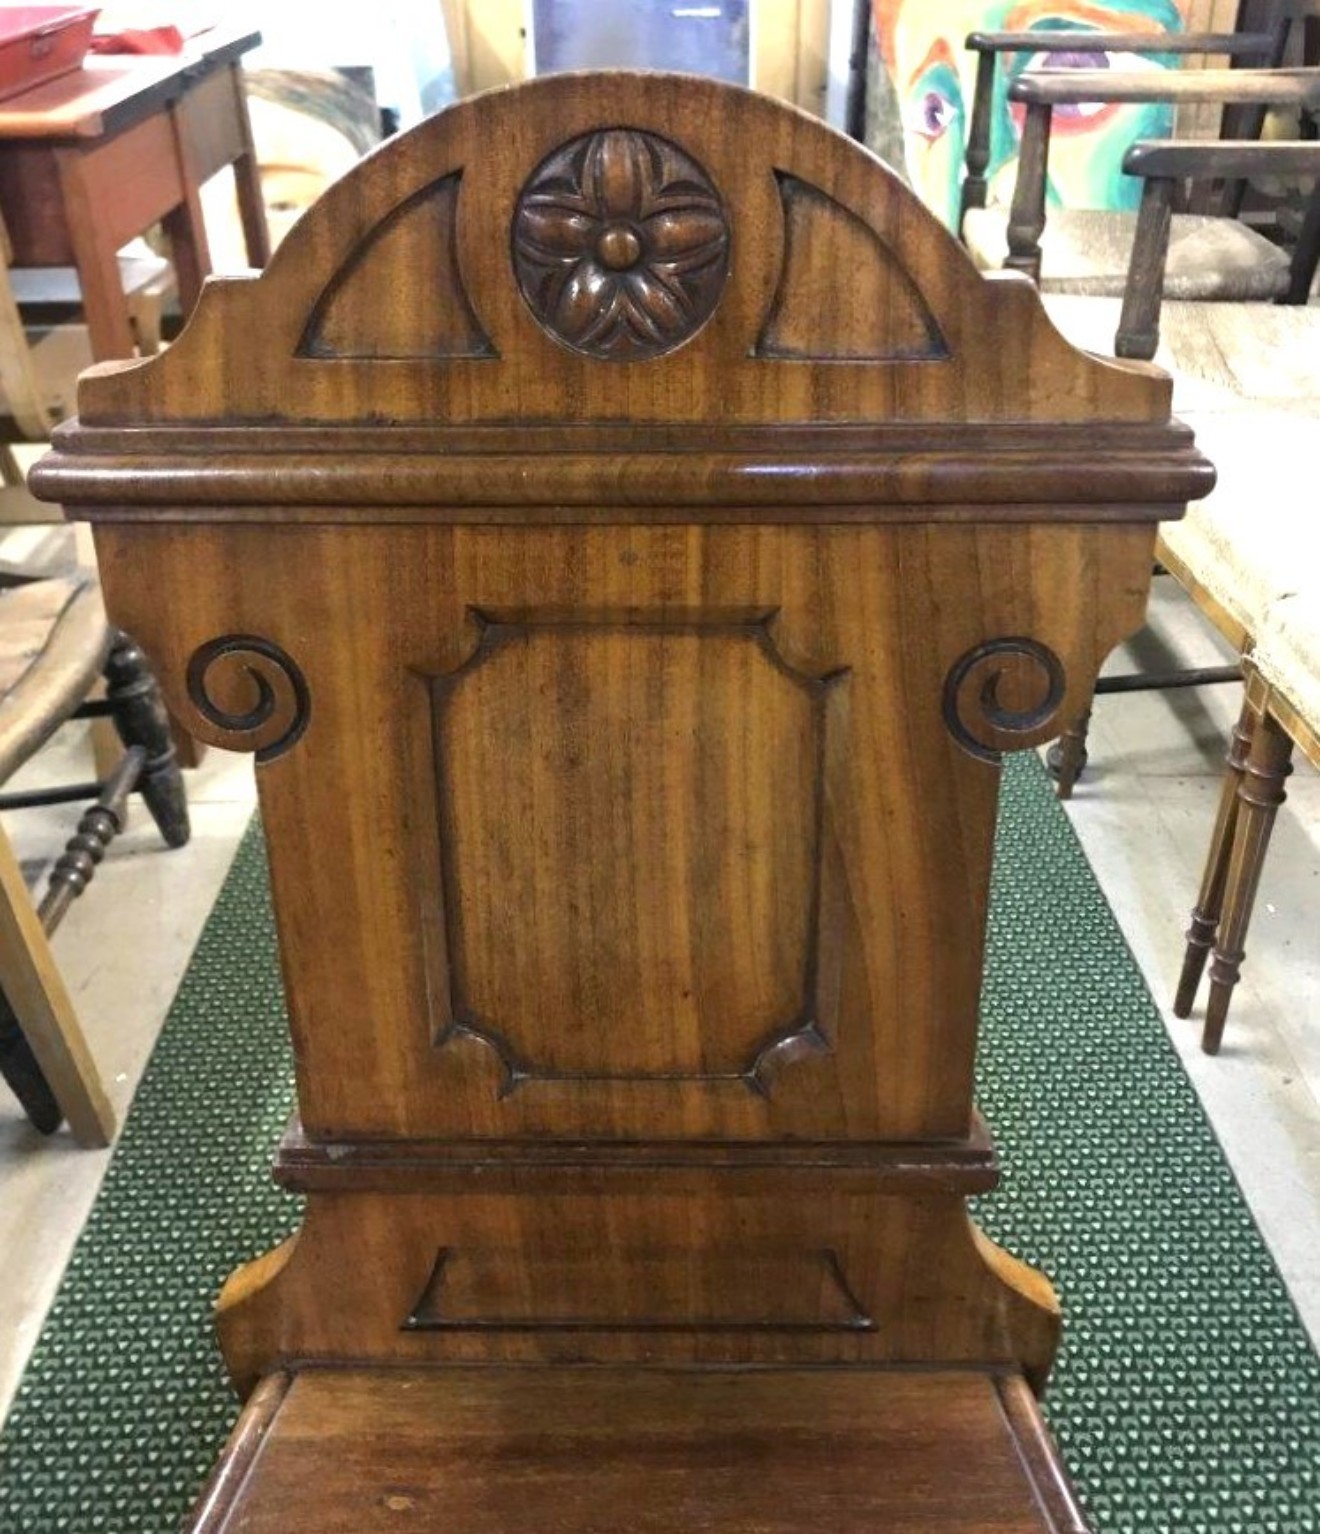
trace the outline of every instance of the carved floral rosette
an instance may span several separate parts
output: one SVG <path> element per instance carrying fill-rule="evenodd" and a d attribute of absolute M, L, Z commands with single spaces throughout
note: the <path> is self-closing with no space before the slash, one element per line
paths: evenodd
<path fill-rule="evenodd" d="M 521 294 L 540 324 L 563 345 L 599 359 L 633 361 L 664 355 L 690 340 L 714 312 L 728 276 L 730 235 L 722 201 L 706 172 L 686 152 L 655 134 L 620 127 L 576 138 L 550 155 L 531 176 L 518 199 L 513 222 L 513 258 Z"/>

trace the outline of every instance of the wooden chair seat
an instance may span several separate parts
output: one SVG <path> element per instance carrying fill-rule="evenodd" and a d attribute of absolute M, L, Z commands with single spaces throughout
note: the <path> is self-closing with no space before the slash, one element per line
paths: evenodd
<path fill-rule="evenodd" d="M 105 616 L 97 583 L 93 578 L 73 576 L 32 582 L 0 591 L 0 783 L 30 757 L 87 696 L 109 653 L 113 632 Z"/>
<path fill-rule="evenodd" d="M 1270 411 L 1309 412 L 1320 393 L 1320 306 L 1283 306 L 1271 304 L 1217 305 L 1166 300 L 1160 312 L 1160 344 L 1153 361 L 1174 377 L 1174 409 L 1179 414 L 1240 408 L 1245 402 L 1268 402 Z M 1111 356 L 1122 304 L 1116 299 L 1050 294 L 1044 296 L 1045 308 L 1053 323 L 1071 343 L 1098 356 Z"/>
<path fill-rule="evenodd" d="M 1208 301 L 1264 301 L 1283 296 L 1289 285 L 1289 261 L 1285 252 L 1253 229 L 1233 219 L 1178 213 L 1172 220 L 1164 293 L 1168 299 Z M 1052 209 L 1041 239 L 1041 292 L 1121 298 L 1126 286 L 1136 223 L 1136 213 L 1123 210 Z M 998 270 L 1007 263 L 1009 210 L 1002 206 L 967 210 L 963 227 L 964 241 L 979 270 Z"/>
<path fill-rule="evenodd" d="M 1215 445 L 1217 484 L 1212 495 L 1190 506 L 1183 520 L 1162 524 L 1159 553 L 1234 646 L 1249 645 L 1268 606 L 1293 592 L 1320 555 L 1320 530 L 1309 510 L 1310 443 L 1320 419 L 1320 308 L 1248 304 L 1228 307 L 1166 301 L 1161 310 L 1160 348 L 1154 360 L 1174 377 L 1174 410 Z M 1100 355 L 1110 348 L 1119 312 L 1119 301 L 1055 295 L 1045 299 L 1050 318 L 1073 343 Z"/>
<path fill-rule="evenodd" d="M 171 263 L 150 251 L 143 240 L 118 256 L 120 277 L 134 339 L 140 355 L 153 355 L 162 345 L 162 317 L 166 302 L 177 287 Z M 83 308 L 83 292 L 76 267 L 70 266 L 56 267 L 11 267 L 9 278 L 15 301 L 28 320 L 39 319 L 44 311 L 74 311 Z M 89 360 L 91 355 L 90 335 L 83 326 L 76 327 L 83 337 Z M 86 360 L 78 363 L 79 370 L 89 364 Z"/>
<path fill-rule="evenodd" d="M 819 1526 L 837 1534 L 906 1534 L 953 1529 L 1029 1534 L 1086 1527 L 1055 1459 L 1030 1390 L 1020 1375 L 976 1371 L 797 1370 L 453 1369 L 408 1370 L 332 1368 L 271 1375 L 244 1411 L 224 1464 L 195 1515 L 194 1534 L 389 1534 L 401 1530 L 443 1528 L 447 1534 L 500 1534 L 529 1525 L 564 1533 L 622 1527 L 644 1534 L 711 1530 L 726 1534 L 796 1534 Z"/>

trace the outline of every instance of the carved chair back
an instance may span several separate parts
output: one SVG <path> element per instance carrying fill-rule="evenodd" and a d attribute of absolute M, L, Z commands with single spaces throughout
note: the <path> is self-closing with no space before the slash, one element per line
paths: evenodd
<path fill-rule="evenodd" d="M 230 1366 L 246 1382 L 276 1357 L 1011 1359 L 1041 1378 L 1055 1335 L 1049 1287 L 972 1234 L 961 1200 L 994 1180 L 993 1157 L 971 1097 L 1000 754 L 1037 744 L 1085 708 L 1102 656 L 1141 621 L 1156 524 L 1209 482 L 1158 373 L 1084 357 L 1060 339 L 1025 280 L 980 278 L 953 240 L 877 160 L 800 112 L 716 82 L 644 75 L 554 77 L 464 103 L 384 146 L 324 195 L 259 277 L 211 282 L 185 335 L 158 361 L 87 376 L 80 419 L 38 475 L 42 490 L 95 523 L 111 610 L 153 652 L 176 714 L 204 740 L 255 752 L 297 1064 L 301 1124 L 282 1148 L 279 1175 L 312 1193 L 302 1237 L 231 1284 L 222 1314 Z"/>

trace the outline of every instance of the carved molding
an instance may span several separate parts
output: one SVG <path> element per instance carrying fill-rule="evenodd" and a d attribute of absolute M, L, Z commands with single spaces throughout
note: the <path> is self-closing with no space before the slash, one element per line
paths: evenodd
<path fill-rule="evenodd" d="M 943 697 L 943 717 L 950 732 L 963 748 L 981 760 L 998 761 L 1003 752 L 1038 744 L 1054 728 L 1065 691 L 1065 674 L 1061 660 L 1048 646 L 1026 637 L 1006 637 L 982 643 L 964 654 L 952 665 L 946 679 Z M 1005 703 L 1002 696 L 1010 684 L 1024 701 Z"/>
<path fill-rule="evenodd" d="M 689 341 L 715 311 L 729 271 L 730 232 L 723 202 L 704 169 L 679 147 L 655 134 L 617 127 L 576 138 L 543 161 L 524 186 L 515 209 L 512 236 L 514 268 L 523 298 L 542 327 L 565 346 L 593 357 L 626 362 L 662 356 Z"/>
<path fill-rule="evenodd" d="M 547 1257 L 537 1261 L 532 1294 L 527 1291 L 521 1262 L 501 1260 L 501 1253 L 441 1246 L 425 1286 L 400 1329 L 412 1332 L 494 1331 L 839 1333 L 874 1332 L 877 1326 L 849 1284 L 837 1253 L 830 1249 L 777 1251 L 675 1250 L 628 1253 L 627 1259 L 637 1278 L 627 1297 L 646 1294 L 651 1308 L 648 1314 L 618 1313 L 618 1292 L 599 1283 L 599 1266 L 593 1258 L 565 1261 Z"/>
<path fill-rule="evenodd" d="M 494 615 L 472 612 L 480 631 L 476 647 L 455 671 L 431 681 L 437 742 L 443 742 L 446 710 L 453 706 L 456 686 L 511 645 L 542 633 L 624 633 L 635 638 L 693 635 L 741 639 L 755 646 L 765 662 L 804 694 L 803 706 L 810 725 L 814 766 L 806 815 L 810 823 L 810 886 L 804 890 L 806 950 L 797 1010 L 779 1022 L 768 1016 L 763 1032 L 727 1067 L 698 1071 L 678 1069 L 566 1070 L 532 1058 L 514 1041 L 518 1028 L 473 1006 L 465 985 L 461 924 L 466 903 L 455 873 L 455 850 L 460 830 L 454 819 L 454 797 L 444 745 L 439 744 L 438 781 L 448 1014 L 433 1036 L 436 1049 L 472 1044 L 487 1052 L 499 1078 L 498 1094 L 502 1099 L 529 1085 L 629 1082 L 726 1084 L 768 1098 L 777 1073 L 809 1057 L 830 1053 L 831 1041 L 817 1014 L 816 981 L 819 932 L 827 704 L 831 688 L 848 674 L 845 668 L 819 677 L 799 671 L 780 653 L 768 629 L 773 613 L 742 621 L 650 623 L 531 621 L 505 621 Z"/>
<path fill-rule="evenodd" d="M 310 720 L 311 696 L 302 670 L 280 646 L 256 635 L 226 635 L 203 644 L 194 653 L 187 666 L 186 681 L 189 698 L 206 721 L 229 738 L 223 742 L 228 749 L 254 752 L 259 763 L 271 762 L 299 741 Z M 252 706 L 242 710 L 216 702 L 215 686 L 232 686 L 235 678 L 242 678 L 242 685 L 256 692 Z"/>

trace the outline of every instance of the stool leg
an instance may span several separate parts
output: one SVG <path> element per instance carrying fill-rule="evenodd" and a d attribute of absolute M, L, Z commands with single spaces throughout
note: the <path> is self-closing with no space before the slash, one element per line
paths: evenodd
<path fill-rule="evenodd" d="M 1201 1047 L 1209 1055 L 1219 1051 L 1231 997 L 1245 956 L 1245 939 L 1276 813 L 1286 796 L 1283 784 L 1291 770 L 1292 740 L 1267 711 L 1257 724 L 1238 792 L 1237 819 L 1224 896 L 1224 909 L 1210 967 L 1211 988 Z"/>
<path fill-rule="evenodd" d="M 1047 765 L 1055 777 L 1057 797 L 1061 800 L 1070 800 L 1076 781 L 1088 761 L 1087 742 L 1091 713 L 1089 709 L 1064 731 L 1047 752 Z"/>
<path fill-rule="evenodd" d="M 166 843 L 171 847 L 183 846 L 189 839 L 190 827 L 184 780 L 177 759 L 168 715 L 156 681 L 149 668 L 144 652 L 130 636 L 117 633 L 104 669 L 108 700 L 112 706 L 115 725 L 126 747 L 142 746 L 148 755 L 138 788 Z"/>
<path fill-rule="evenodd" d="M 1190 1016 L 1202 976 L 1219 924 L 1230 857 L 1238 815 L 1238 792 L 1246 766 L 1257 716 L 1250 706 L 1244 703 L 1239 719 L 1233 728 L 1222 784 L 1219 805 L 1197 900 L 1191 912 L 1184 959 L 1173 1007 L 1174 1015 L 1182 1019 Z"/>

